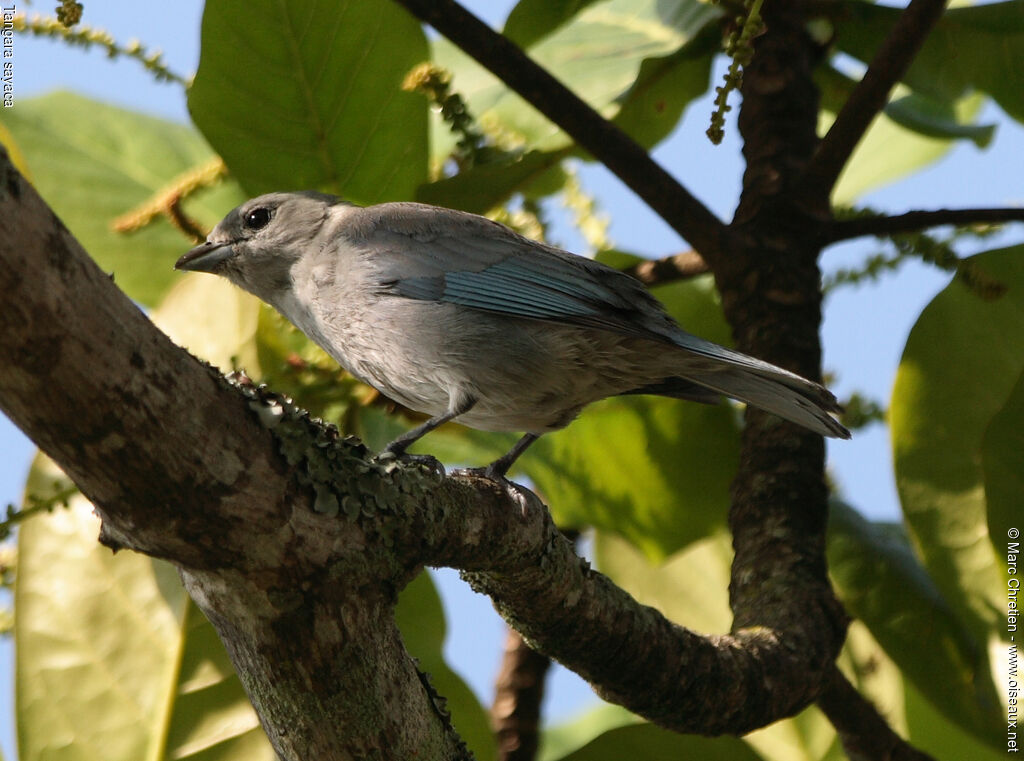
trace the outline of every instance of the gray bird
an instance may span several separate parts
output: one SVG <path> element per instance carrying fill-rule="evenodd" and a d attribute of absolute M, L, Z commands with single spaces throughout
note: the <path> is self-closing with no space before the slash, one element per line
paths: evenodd
<path fill-rule="evenodd" d="M 387 203 L 363 208 L 315 191 L 260 195 L 230 212 L 201 244 L 178 259 L 175 268 L 219 274 L 273 306 L 354 375 L 409 408 L 430 415 L 430 419 L 391 442 L 386 449 L 398 456 L 425 434 L 451 419 L 480 430 L 526 432 L 513 448 L 484 471 L 499 478 L 540 435 L 567 426 L 588 403 L 614 395 L 654 394 L 709 403 L 724 395 L 761 408 L 825 436 L 849 438 L 849 432 L 828 414 L 841 410 L 829 390 L 788 371 L 684 332 L 638 280 L 599 263 L 528 239 L 498 223 L 473 214 L 415 203 Z"/>

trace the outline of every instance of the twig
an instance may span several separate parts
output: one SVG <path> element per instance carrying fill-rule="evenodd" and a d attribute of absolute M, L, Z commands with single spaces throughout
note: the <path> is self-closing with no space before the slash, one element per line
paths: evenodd
<path fill-rule="evenodd" d="M 692 278 L 709 272 L 710 268 L 701 256 L 695 251 L 691 250 L 660 259 L 641 262 L 623 271 L 635 277 L 649 287 L 668 284 L 673 282 Z"/>
<path fill-rule="evenodd" d="M 104 49 L 108 57 L 112 59 L 122 55 L 138 60 L 146 69 L 152 73 L 158 82 L 173 82 L 185 86 L 189 85 L 187 78 L 170 70 L 163 62 L 161 53 L 157 51 L 150 53 L 138 40 L 120 46 L 108 32 L 85 25 L 72 29 L 77 22 L 66 24 L 61 19 L 35 14 L 30 18 L 23 13 L 17 13 L 13 20 L 13 29 L 19 33 L 28 33 L 38 37 L 45 36 L 62 40 L 68 44 L 88 49 L 94 44 Z M 73 16 L 65 16 L 70 21 Z"/>
<path fill-rule="evenodd" d="M 837 730 L 845 751 L 850 758 L 860 761 L 933 761 L 931 756 L 913 747 L 895 733 L 873 705 L 859 693 L 836 667 L 816 703 Z"/>
<path fill-rule="evenodd" d="M 491 712 L 491 717 L 498 745 L 498 761 L 534 761 L 539 745 L 540 708 L 545 689 L 545 679 L 551 663 L 549 658 L 533 650 L 514 629 L 508 628 L 501 667 L 496 682 L 496 690 Z"/>
<path fill-rule="evenodd" d="M 911 0 L 878 50 L 863 77 L 844 104 L 831 127 L 819 145 L 807 168 L 804 187 L 810 199 L 828 194 L 854 149 L 874 118 L 886 104 L 890 90 L 904 74 L 945 8 L 946 0 Z"/>
<path fill-rule="evenodd" d="M 545 680 L 551 664 L 550 658 L 532 649 L 518 632 L 508 627 L 502 663 L 495 683 L 495 696 L 491 711 L 491 718 L 498 745 L 498 761 L 533 761 L 536 757 L 539 746 L 540 711 L 545 691 Z M 578 548 L 580 533 L 574 530 L 563 530 L 562 534 Z"/>
<path fill-rule="evenodd" d="M 880 237 L 900 233 L 916 231 L 931 227 L 946 225 L 960 226 L 1018 221 L 1024 222 L 1024 208 L 977 208 L 973 209 L 955 209 L 917 210 L 894 216 L 866 217 L 832 221 L 823 231 L 822 238 L 824 245 L 863 236 L 875 236 Z"/>
<path fill-rule="evenodd" d="M 194 242 L 199 243 L 205 238 L 205 234 L 198 223 L 187 216 L 181 206 L 181 202 L 200 189 L 215 185 L 227 175 L 227 169 L 221 157 L 215 157 L 204 164 L 188 170 L 175 178 L 139 206 L 114 220 L 111 224 L 112 230 L 122 233 L 134 232 L 150 224 L 160 216 L 166 216 L 170 222 Z"/>
<path fill-rule="evenodd" d="M 648 155 L 646 151 L 615 125 L 603 117 L 506 38 L 497 33 L 453 0 L 395 0 L 418 18 L 432 26 L 491 72 L 572 137 L 576 142 L 604 164 L 708 260 L 713 263 L 726 249 L 723 239 L 730 234 L 728 229 L 716 216 Z"/>

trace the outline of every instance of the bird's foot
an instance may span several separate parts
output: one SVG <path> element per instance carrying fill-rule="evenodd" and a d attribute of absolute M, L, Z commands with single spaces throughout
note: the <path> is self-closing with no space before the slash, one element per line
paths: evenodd
<path fill-rule="evenodd" d="M 396 466 L 399 462 L 405 465 L 414 465 L 426 469 L 439 476 L 444 477 L 446 473 L 445 467 L 437 458 L 432 455 L 426 454 L 420 454 L 396 453 L 390 450 L 386 449 L 376 456 L 375 460 L 386 467 L 393 462 Z"/>
<path fill-rule="evenodd" d="M 483 467 L 460 468 L 453 471 L 453 475 L 468 475 L 478 477 L 486 478 L 494 481 L 511 483 L 505 474 L 504 470 L 499 469 L 494 467 L 494 462 L 493 464 Z"/>

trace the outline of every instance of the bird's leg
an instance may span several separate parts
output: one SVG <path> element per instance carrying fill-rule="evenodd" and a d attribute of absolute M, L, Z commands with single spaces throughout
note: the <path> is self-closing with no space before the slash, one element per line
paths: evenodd
<path fill-rule="evenodd" d="M 435 467 L 439 467 L 443 474 L 443 466 L 431 455 L 405 455 L 407 448 L 428 433 L 447 422 L 469 411 L 476 403 L 476 399 L 471 397 L 465 397 L 443 414 L 432 417 L 420 425 L 404 433 L 396 438 L 385 447 L 383 452 L 390 453 L 397 457 L 404 457 L 411 460 L 422 462 Z"/>
<path fill-rule="evenodd" d="M 469 469 L 469 472 L 475 473 L 496 480 L 504 479 L 507 472 L 512 465 L 527 448 L 538 439 L 539 435 L 527 433 L 517 441 L 515 445 L 505 454 L 484 468 Z"/>

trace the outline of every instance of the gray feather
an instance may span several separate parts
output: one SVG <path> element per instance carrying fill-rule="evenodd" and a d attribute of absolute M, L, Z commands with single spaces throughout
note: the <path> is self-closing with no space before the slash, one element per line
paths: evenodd
<path fill-rule="evenodd" d="M 396 203 L 360 208 L 317 193 L 276 193 L 252 199 L 228 214 L 203 244 L 181 258 L 177 267 L 220 274 L 273 305 L 351 372 L 403 404 L 433 416 L 422 432 L 451 417 L 482 430 L 524 431 L 536 435 L 566 426 L 588 403 L 613 395 L 649 393 L 707 402 L 722 394 L 764 409 L 827 436 L 850 436 L 829 414 L 839 409 L 834 397 L 821 386 L 775 366 L 689 334 L 674 322 L 657 300 L 635 279 L 601 264 L 531 240 L 483 217 L 421 204 Z M 500 462 L 503 469 L 533 440 L 529 438 Z M 418 432 L 395 442 L 397 452 L 422 433 Z"/>

